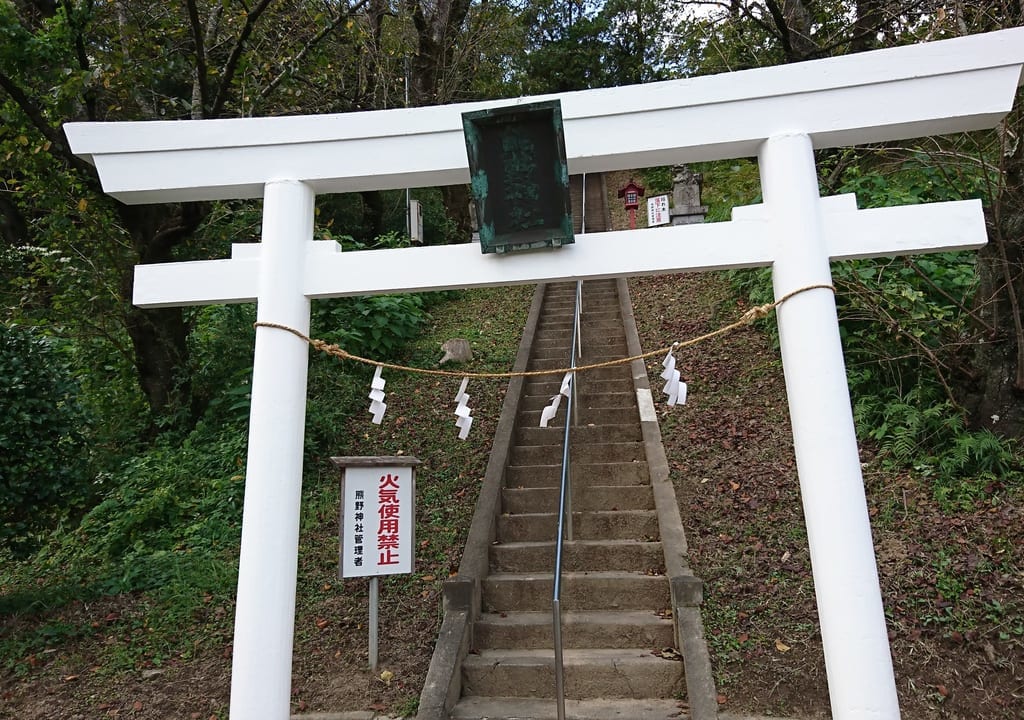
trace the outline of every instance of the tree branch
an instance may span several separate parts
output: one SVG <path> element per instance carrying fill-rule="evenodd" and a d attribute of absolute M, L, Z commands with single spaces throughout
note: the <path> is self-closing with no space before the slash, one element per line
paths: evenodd
<path fill-rule="evenodd" d="M 308 53 L 326 37 L 335 30 L 346 20 L 367 4 L 370 0 L 359 0 L 356 4 L 340 13 L 330 24 L 323 28 L 292 58 L 281 63 L 284 68 L 278 74 L 260 93 L 253 104 L 253 106 L 267 98 L 280 84 L 287 77 L 293 73 L 295 67 L 304 60 Z"/>
<path fill-rule="evenodd" d="M 928 360 L 945 392 L 947 398 L 954 407 L 962 407 L 957 401 L 943 371 L 950 369 L 948 365 L 942 361 L 930 347 L 912 333 L 908 332 L 898 320 L 880 302 L 876 302 L 870 289 L 859 280 L 847 281 L 835 279 L 836 286 L 853 292 L 857 295 L 867 308 L 875 313 L 875 321 L 880 321 L 884 324 L 894 333 L 902 336 L 918 349 Z"/>
<path fill-rule="evenodd" d="M 196 74 L 195 83 L 198 90 L 199 102 L 199 118 L 203 118 L 208 104 L 207 75 L 207 68 L 205 52 L 205 41 L 202 30 L 197 6 L 195 0 L 187 0 L 186 3 L 195 51 L 196 65 Z M 192 117 L 196 120 L 195 105 L 193 101 Z"/>
<path fill-rule="evenodd" d="M 50 125 L 42 110 L 12 78 L 0 71 L 0 89 L 4 90 L 26 116 L 34 128 L 46 138 L 59 156 L 73 168 L 85 176 L 93 187 L 98 187 L 95 174 L 91 165 L 74 155 L 71 151 L 62 131 Z"/>
<path fill-rule="evenodd" d="M 74 46 L 75 54 L 80 70 L 89 71 L 91 66 L 86 49 L 82 29 L 82 25 L 79 21 L 70 0 L 63 0 L 64 9 L 69 26 L 73 28 L 74 34 Z M 88 120 L 93 121 L 97 120 L 97 113 L 96 92 L 88 86 L 83 92 Z M 87 5 L 87 11 L 91 11 L 92 5 L 91 0 Z"/>
<path fill-rule="evenodd" d="M 774 33 L 782 45 L 785 57 L 791 61 L 794 53 L 787 21 L 779 4 L 773 0 L 766 0 L 766 5 L 778 32 Z M 768 28 L 765 23 L 764 27 Z"/>
<path fill-rule="evenodd" d="M 998 330 L 993 326 L 986 322 L 976 313 L 967 308 L 959 301 L 947 292 L 938 286 L 920 267 L 913 259 L 908 257 L 904 259 L 904 263 L 908 266 L 933 289 L 955 305 L 960 310 L 982 326 L 990 333 L 995 334 Z"/>
<path fill-rule="evenodd" d="M 208 117 L 213 118 L 219 117 L 227 100 L 231 85 L 246 44 L 263 12 L 270 6 L 272 0 L 261 0 L 252 10 L 247 13 L 246 21 L 239 35 L 224 67 L 220 83 Z"/>

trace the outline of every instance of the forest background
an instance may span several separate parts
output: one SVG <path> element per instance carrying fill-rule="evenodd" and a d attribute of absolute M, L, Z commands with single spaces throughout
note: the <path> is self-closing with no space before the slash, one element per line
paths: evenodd
<path fill-rule="evenodd" d="M 807 1 L 569 0 L 238 0 L 163 2 L 144 0 L 0 0 L 0 550 L 0 612 L 21 618 L 97 597 L 163 592 L 166 629 L 213 597 L 230 597 L 234 584 L 254 315 L 252 306 L 142 309 L 130 305 L 133 269 L 137 264 L 225 257 L 232 243 L 259 239 L 260 203 L 245 201 L 124 206 L 103 194 L 94 168 L 69 152 L 63 122 L 218 118 L 344 112 L 496 98 L 656 81 L 782 64 L 1024 25 L 1020 0 L 973 3 L 908 0 Z M 886 463 L 925 477 L 937 502 L 950 509 L 977 508 L 1020 495 L 1021 467 L 1018 440 L 1024 430 L 1024 326 L 1020 306 L 1024 285 L 1024 98 L 1019 92 L 1014 111 L 993 131 L 820 152 L 821 193 L 856 192 L 862 207 L 972 198 L 984 201 L 990 242 L 981 252 L 844 263 L 833 266 L 858 432 Z M 405 357 L 433 310 L 456 293 L 328 300 L 314 303 L 313 334 L 379 360 Z M 365 192 L 317 198 L 316 235 L 354 249 L 406 245 L 404 192 Z M 312 360 L 306 465 L 318 468 L 348 414 L 362 412 L 365 369 Z M 755 162 L 743 160 L 701 165 L 712 221 L 760 197 Z M 411 190 L 424 206 L 427 243 L 464 242 L 470 235 L 466 186 Z M 7 673 L 31 673 L 37 649 L 82 629 L 48 623 L 0 638 L 0 658 Z M 731 274 L 734 295 L 764 302 L 771 291 L 764 272 Z M 643 176 L 651 191 L 669 190 L 671 170 L 651 167 Z M 313 469 L 305 492 L 316 493 L 325 473 Z"/>

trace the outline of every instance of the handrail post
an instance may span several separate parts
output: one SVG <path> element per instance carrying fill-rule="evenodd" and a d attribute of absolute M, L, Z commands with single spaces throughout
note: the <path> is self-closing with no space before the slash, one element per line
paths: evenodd
<path fill-rule="evenodd" d="M 555 564 L 553 576 L 552 622 L 557 720 L 565 720 L 565 702 L 564 675 L 560 604 L 562 556 L 565 538 L 572 542 L 573 533 L 572 518 L 570 440 L 576 402 L 575 372 L 569 379 L 569 399 L 565 423 L 557 530 L 555 545 Z M 582 281 L 577 281 L 570 368 L 575 371 L 580 330 L 580 311 L 582 295 Z"/>

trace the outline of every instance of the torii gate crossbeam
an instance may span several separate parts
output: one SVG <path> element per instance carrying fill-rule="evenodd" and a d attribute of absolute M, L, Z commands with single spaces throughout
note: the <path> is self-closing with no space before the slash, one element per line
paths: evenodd
<path fill-rule="evenodd" d="M 258 319 L 308 332 L 310 298 L 331 296 L 771 264 L 776 298 L 805 287 L 830 283 L 829 259 L 977 247 L 985 243 L 984 219 L 977 201 L 858 212 L 848 198 L 819 198 L 813 149 L 993 127 L 1011 108 L 1024 63 L 1024 27 L 977 36 L 725 75 L 561 95 L 570 173 L 591 172 L 754 155 L 759 159 L 764 205 L 734 209 L 733 222 L 588 236 L 556 251 L 508 257 L 478 256 L 471 246 L 343 253 L 312 240 L 315 194 L 467 182 L 468 164 L 462 139 L 461 113 L 502 102 L 337 115 L 210 121 L 72 124 L 65 127 L 74 152 L 95 163 L 105 190 L 126 203 L 264 197 L 263 231 L 260 246 L 236 246 L 232 259 L 136 268 L 135 303 L 148 306 L 258 300 Z M 807 528 L 833 716 L 838 720 L 892 720 L 899 712 L 833 295 L 821 288 L 802 293 L 778 308 L 778 321 L 803 507 Z M 250 430 L 233 658 L 231 718 L 288 718 L 308 347 L 292 334 L 261 326 L 256 333 Z"/>

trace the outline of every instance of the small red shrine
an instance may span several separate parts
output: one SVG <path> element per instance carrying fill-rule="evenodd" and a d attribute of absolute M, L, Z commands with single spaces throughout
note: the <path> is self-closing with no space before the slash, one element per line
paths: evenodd
<path fill-rule="evenodd" d="M 630 229 L 636 229 L 636 212 L 640 203 L 640 199 L 645 193 L 645 189 L 639 185 L 631 178 L 627 184 L 622 188 L 618 190 L 618 197 L 623 199 L 625 208 L 628 212 L 629 218 Z"/>

